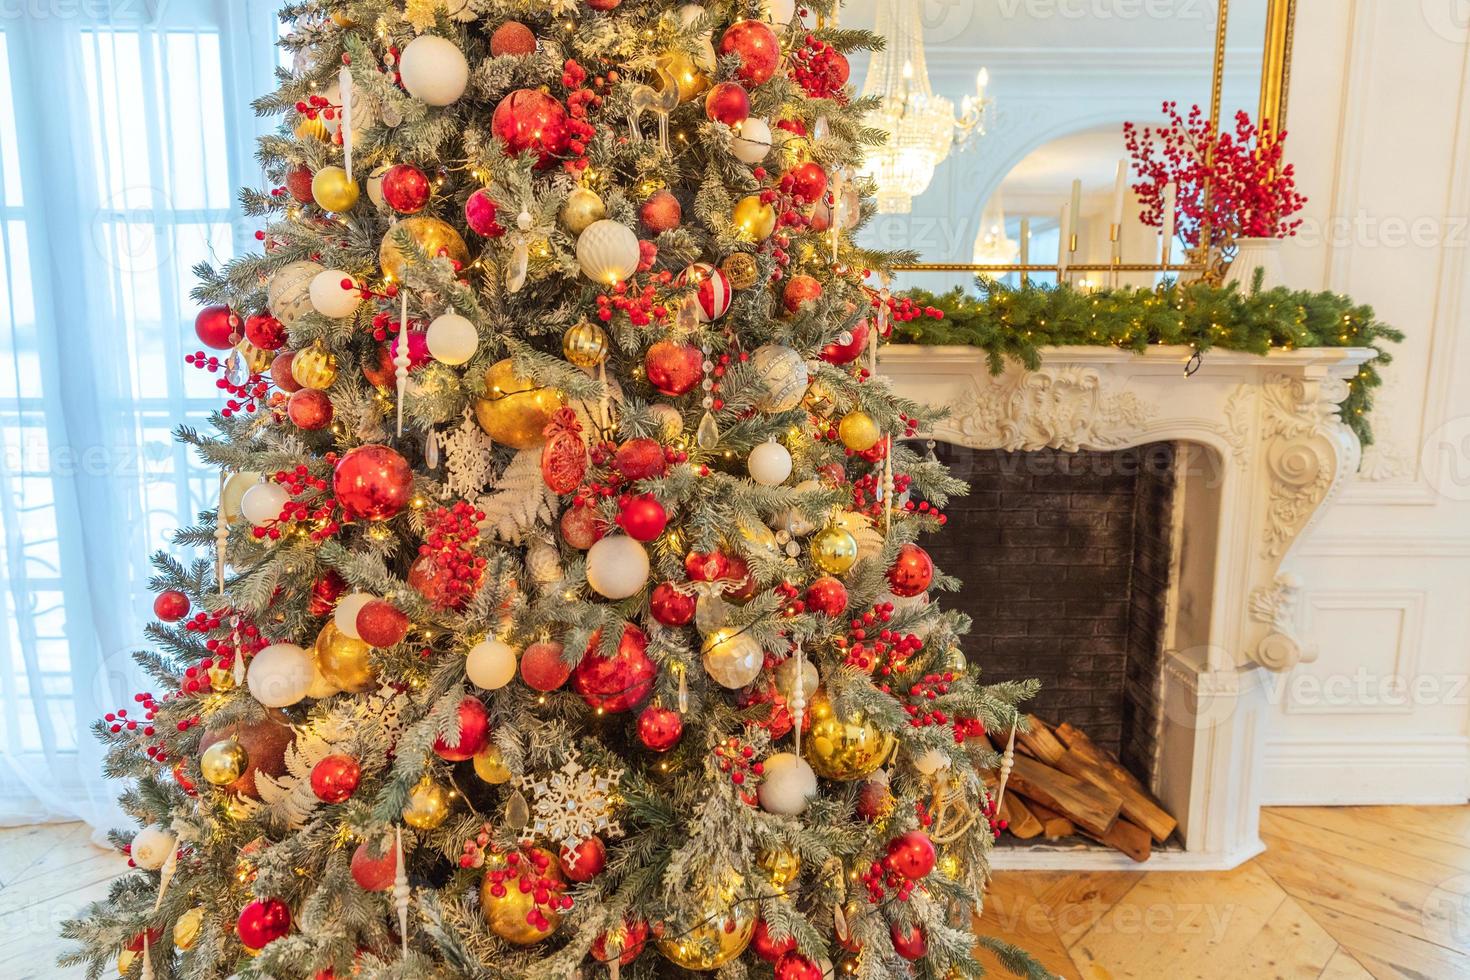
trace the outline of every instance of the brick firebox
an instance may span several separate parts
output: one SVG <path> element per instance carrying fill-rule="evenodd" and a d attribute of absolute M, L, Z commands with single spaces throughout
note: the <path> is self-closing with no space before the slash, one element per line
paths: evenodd
<path fill-rule="evenodd" d="M 975 622 L 963 648 L 988 682 L 1037 678 L 1043 684 L 1031 710 L 1050 721 L 1077 724 L 1145 779 L 1154 763 L 1175 477 L 1173 444 L 1159 443 L 1115 452 L 1028 452 L 978 451 L 951 444 L 936 444 L 934 453 L 972 486 L 970 495 L 950 501 L 948 528 L 924 543 L 940 567 L 964 580 L 960 594 L 942 597 L 946 606 L 966 611 Z"/>

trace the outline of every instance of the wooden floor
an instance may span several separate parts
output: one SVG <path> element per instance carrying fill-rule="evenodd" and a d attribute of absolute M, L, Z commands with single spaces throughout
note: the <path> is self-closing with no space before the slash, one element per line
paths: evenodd
<path fill-rule="evenodd" d="M 1262 978 L 1413 978 L 1419 980 L 1470 978 L 1470 807 L 1272 808 L 1261 819 L 1268 852 L 1233 872 L 1214 874 L 1147 872 L 1092 874 L 1012 872 L 996 876 L 982 920 L 983 930 L 1022 945 L 1060 976 L 1095 980 L 1217 978 L 1239 980 Z M 57 925 L 82 905 L 104 895 L 108 881 L 124 869 L 123 859 L 90 846 L 86 828 L 73 824 L 0 831 L 0 979 L 70 980 L 81 975 L 54 967 Z"/>

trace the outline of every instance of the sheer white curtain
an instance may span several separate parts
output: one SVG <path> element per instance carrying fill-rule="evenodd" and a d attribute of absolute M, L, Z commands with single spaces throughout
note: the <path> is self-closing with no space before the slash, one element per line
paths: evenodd
<path fill-rule="evenodd" d="M 0 594 L 5 620 L 0 640 L 0 824 L 81 818 L 102 830 L 117 821 L 90 726 L 106 712 L 135 707 L 130 697 L 148 684 L 131 661 L 151 612 L 148 555 L 169 543 L 170 530 L 208 506 L 216 479 L 171 442 L 170 430 L 184 419 L 200 419 L 219 403 L 211 377 L 185 365 L 183 355 L 198 348 L 192 332 L 191 267 L 202 259 L 223 260 L 254 245 L 254 230 L 237 217 L 235 188 L 260 179 L 252 144 L 262 125 L 249 110 L 250 99 L 273 86 L 276 0 L 113 0 L 106 4 L 18 4 L 18 16 L 0 15 L 0 531 Z"/>

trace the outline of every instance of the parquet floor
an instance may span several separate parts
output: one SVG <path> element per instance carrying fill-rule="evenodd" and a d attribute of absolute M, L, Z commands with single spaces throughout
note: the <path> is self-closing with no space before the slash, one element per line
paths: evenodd
<path fill-rule="evenodd" d="M 1325 980 L 1470 978 L 1470 807 L 1276 808 L 1262 814 L 1267 853 L 1237 870 L 1220 874 L 1149 872 L 1094 874 L 1014 872 L 997 875 L 981 920 L 982 931 L 1005 937 L 1029 950 L 1061 977 L 1095 980 L 1153 980 L 1289 978 Z M 57 925 L 86 903 L 104 896 L 108 881 L 125 868 L 122 859 L 91 846 L 86 828 L 74 824 L 0 830 L 0 978 L 7 980 L 71 980 L 82 975 L 55 968 Z"/>

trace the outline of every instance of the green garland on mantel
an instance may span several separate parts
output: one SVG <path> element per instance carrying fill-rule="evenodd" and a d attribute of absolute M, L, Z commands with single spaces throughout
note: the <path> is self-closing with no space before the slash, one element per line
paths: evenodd
<path fill-rule="evenodd" d="M 1297 291 L 1281 288 L 1253 292 L 1203 283 L 1169 284 L 1156 290 L 1136 288 L 1083 292 L 1066 285 L 1056 287 L 1031 284 L 1018 289 L 982 277 L 978 296 L 958 287 L 940 296 L 917 288 L 904 294 L 916 304 L 943 310 L 943 320 L 924 317 L 895 326 L 893 341 L 906 344 L 970 346 L 986 350 L 991 371 L 1000 374 L 1008 356 L 1035 370 L 1040 365 L 1040 348 L 1051 346 L 1108 346 L 1142 352 L 1152 345 L 1185 345 L 1203 354 L 1214 348 L 1261 354 L 1276 350 L 1316 347 L 1366 347 L 1376 350 L 1377 358 L 1363 365 L 1349 384 L 1350 393 L 1343 405 L 1343 418 L 1366 446 L 1373 442 L 1369 419 L 1375 390 L 1382 382 L 1380 369 L 1392 360 L 1385 343 L 1403 341 L 1403 333 L 1379 321 L 1371 308 L 1334 293 Z"/>

